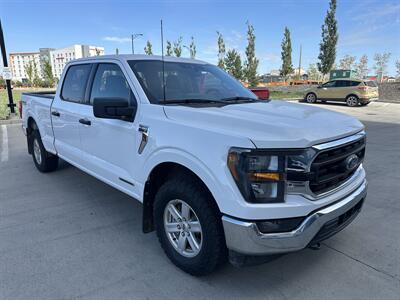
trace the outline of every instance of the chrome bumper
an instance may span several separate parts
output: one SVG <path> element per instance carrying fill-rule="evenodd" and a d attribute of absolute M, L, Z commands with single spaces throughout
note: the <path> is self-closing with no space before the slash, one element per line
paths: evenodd
<path fill-rule="evenodd" d="M 331 205 L 314 212 L 306 217 L 298 228 L 290 232 L 275 233 L 265 234 L 260 232 L 255 222 L 250 222 L 242 221 L 223 215 L 222 219 L 227 247 L 229 249 L 242 254 L 251 255 L 264 255 L 290 252 L 300 250 L 308 246 L 324 225 L 328 222 L 346 213 L 366 197 L 367 189 L 367 182 L 365 179 L 360 186 L 350 194 L 339 201 Z M 349 224 L 352 220 L 351 218 L 340 230 Z"/>

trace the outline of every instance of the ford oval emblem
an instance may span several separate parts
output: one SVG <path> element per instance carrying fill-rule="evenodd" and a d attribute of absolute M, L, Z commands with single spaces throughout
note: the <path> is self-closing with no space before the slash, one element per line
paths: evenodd
<path fill-rule="evenodd" d="M 353 154 L 349 156 L 345 159 L 345 166 L 348 171 L 352 170 L 357 166 L 359 162 L 359 157 L 355 154 Z"/>

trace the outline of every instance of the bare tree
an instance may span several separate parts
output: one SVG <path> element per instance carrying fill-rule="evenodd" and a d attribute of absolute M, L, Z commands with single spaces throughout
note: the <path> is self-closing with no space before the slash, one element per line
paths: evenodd
<path fill-rule="evenodd" d="M 368 75 L 368 70 L 369 72 L 368 65 L 368 59 L 367 55 L 364 54 L 360 59 L 358 63 L 355 64 L 355 68 L 357 75 L 360 79 L 362 79 L 366 76 Z"/>
<path fill-rule="evenodd" d="M 389 59 L 390 59 L 391 53 L 376 53 L 374 57 L 374 59 L 375 63 L 374 68 L 377 74 L 383 77 L 386 72 Z"/>
<path fill-rule="evenodd" d="M 340 58 L 339 64 L 339 68 L 342 69 L 349 70 L 353 69 L 355 61 L 356 61 L 356 57 L 355 56 L 345 55 L 341 60 Z"/>

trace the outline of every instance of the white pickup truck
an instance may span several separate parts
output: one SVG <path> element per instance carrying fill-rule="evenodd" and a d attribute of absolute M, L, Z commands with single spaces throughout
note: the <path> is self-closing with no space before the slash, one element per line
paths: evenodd
<path fill-rule="evenodd" d="M 24 131 L 27 137 L 28 150 L 40 172 L 56 171 L 59 158 L 64 160 L 143 203 L 143 231 L 147 233 L 155 230 L 162 247 L 172 262 L 190 274 L 201 275 L 209 273 L 229 258 L 234 264 L 240 264 L 250 257 L 261 257 L 290 252 L 314 246 L 347 226 L 359 213 L 366 195 L 367 184 L 363 167 L 366 139 L 363 125 L 357 120 L 347 115 L 305 105 L 279 101 L 261 101 L 232 77 L 217 67 L 201 61 L 169 57 L 130 55 L 117 55 L 81 59 L 67 63 L 56 93 L 27 93 L 22 96 Z"/>

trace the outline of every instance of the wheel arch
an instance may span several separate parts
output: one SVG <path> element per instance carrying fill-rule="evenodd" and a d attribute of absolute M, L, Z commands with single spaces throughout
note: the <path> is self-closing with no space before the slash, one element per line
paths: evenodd
<path fill-rule="evenodd" d="M 27 120 L 26 135 L 27 139 L 28 153 L 30 154 L 34 153 L 31 151 L 33 151 L 32 142 L 31 143 L 32 132 L 35 130 L 39 130 L 39 134 L 40 132 L 39 128 L 35 120 L 32 116 L 29 116 Z"/>
<path fill-rule="evenodd" d="M 142 228 L 143 232 L 146 233 L 152 232 L 154 229 L 153 210 L 154 198 L 159 188 L 170 178 L 178 174 L 184 174 L 192 178 L 203 187 L 206 192 L 212 197 L 216 209 L 220 210 L 214 196 L 212 191 L 209 187 L 208 183 L 210 179 L 204 178 L 204 175 L 200 175 L 196 170 L 181 161 L 172 160 L 168 161 L 160 162 L 154 166 L 150 171 L 144 186 L 143 197 L 143 205 Z"/>

